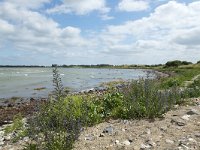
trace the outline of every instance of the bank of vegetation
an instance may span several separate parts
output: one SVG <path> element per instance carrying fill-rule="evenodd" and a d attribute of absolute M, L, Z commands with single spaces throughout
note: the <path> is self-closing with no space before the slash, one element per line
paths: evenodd
<path fill-rule="evenodd" d="M 79 95 L 69 94 L 67 96 L 63 94 L 63 88 L 60 76 L 56 67 L 53 70 L 53 81 L 55 89 L 54 95 L 46 102 L 38 106 L 37 111 L 33 116 L 29 117 L 25 128 L 20 119 L 15 118 L 13 125 L 8 128 L 8 133 L 17 130 L 21 132 L 15 132 L 19 134 L 15 140 L 28 136 L 30 140 L 23 149 L 30 150 L 71 150 L 75 141 L 77 140 L 82 130 L 86 127 L 91 126 L 110 119 L 152 119 L 156 117 L 163 117 L 163 114 L 171 109 L 176 104 L 182 105 L 190 103 L 186 99 L 193 97 L 199 97 L 200 95 L 200 72 L 200 63 L 194 64 L 178 61 L 174 62 L 169 62 L 164 65 L 152 66 L 150 68 L 169 74 L 170 76 L 166 78 L 148 79 L 143 79 L 135 80 L 123 84 L 120 88 L 114 87 L 109 88 L 106 92 L 100 93 L 91 93 Z"/>

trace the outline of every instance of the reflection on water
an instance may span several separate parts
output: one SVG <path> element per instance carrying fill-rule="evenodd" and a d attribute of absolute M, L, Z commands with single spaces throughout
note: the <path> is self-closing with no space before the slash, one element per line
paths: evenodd
<path fill-rule="evenodd" d="M 3 98 L 15 96 L 23 97 L 38 96 L 47 96 L 48 92 L 52 91 L 53 87 L 52 86 L 52 68 L 0 68 L 0 98 Z M 137 79 L 141 77 L 146 77 L 147 73 L 145 70 L 125 69 L 87 69 L 67 68 L 59 68 L 59 72 L 61 76 L 62 80 L 64 86 L 69 87 L 74 91 L 79 91 L 97 86 L 101 83 L 119 79 Z M 34 89 L 44 87 L 47 89 L 39 91 L 35 91 Z"/>

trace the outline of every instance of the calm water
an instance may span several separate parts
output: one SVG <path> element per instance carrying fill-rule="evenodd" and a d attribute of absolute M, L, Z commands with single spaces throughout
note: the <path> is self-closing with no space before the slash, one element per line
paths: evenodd
<path fill-rule="evenodd" d="M 14 96 L 25 97 L 42 97 L 47 95 L 53 89 L 52 84 L 52 68 L 0 68 L 0 98 L 9 98 Z M 106 82 L 121 79 L 137 79 L 141 77 L 146 77 L 148 72 L 144 70 L 124 69 L 85 69 L 63 68 L 59 68 L 59 72 L 61 75 L 62 81 L 64 86 L 69 87 L 74 91 L 79 91 L 99 86 L 101 82 Z M 37 91 L 33 89 L 40 88 L 45 86 L 46 90 Z M 150 76 L 154 76 L 153 74 Z"/>

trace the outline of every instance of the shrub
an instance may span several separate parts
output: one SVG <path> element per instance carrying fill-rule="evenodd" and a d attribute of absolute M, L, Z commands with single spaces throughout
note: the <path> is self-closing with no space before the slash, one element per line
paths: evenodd
<path fill-rule="evenodd" d="M 170 109 L 172 105 L 180 101 L 180 95 L 176 87 L 170 90 L 162 90 L 164 91 L 159 90 L 159 87 L 156 81 L 156 80 L 145 79 L 141 79 L 137 81 L 133 81 L 127 86 L 123 89 L 122 90 L 124 96 L 123 103 L 123 108 L 119 111 L 122 111 L 121 113 L 119 112 L 119 117 L 127 119 L 138 118 L 150 118 L 159 117 L 166 111 Z"/>
<path fill-rule="evenodd" d="M 173 60 L 175 61 L 168 61 L 165 65 L 165 67 L 177 67 L 183 65 L 188 65 L 193 63 L 191 62 L 183 61 L 177 60 Z"/>
<path fill-rule="evenodd" d="M 35 147 L 35 149 L 58 150 L 69 150 L 73 148 L 73 144 L 77 138 L 78 138 L 81 131 L 82 127 L 85 123 L 85 116 L 86 116 L 82 110 L 85 110 L 81 99 L 80 101 L 78 96 L 77 100 L 72 97 L 63 98 L 62 84 L 56 67 L 53 71 L 53 77 L 54 77 L 53 81 L 55 88 L 55 93 L 54 97 L 47 102 L 39 106 L 39 112 L 38 112 L 33 116 L 29 120 L 29 136 L 31 140 L 37 144 L 33 145 L 29 145 L 27 146 L 28 148 L 33 147 L 31 148 Z"/>

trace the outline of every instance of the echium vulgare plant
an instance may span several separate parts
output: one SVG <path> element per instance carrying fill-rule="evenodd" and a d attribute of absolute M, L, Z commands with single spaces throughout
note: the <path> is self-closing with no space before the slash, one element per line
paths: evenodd
<path fill-rule="evenodd" d="M 53 68 L 53 83 L 55 90 L 53 97 L 53 101 L 52 98 L 45 103 L 41 104 L 39 111 L 35 115 L 29 119 L 29 136 L 33 144 L 27 144 L 26 149 L 49 150 L 71 150 L 75 141 L 76 141 L 80 134 L 82 128 L 85 122 L 85 117 L 83 103 L 80 104 L 71 98 L 65 97 L 63 95 L 63 88 L 61 79 L 59 74 L 57 68 Z"/>

